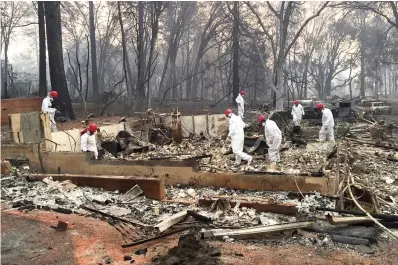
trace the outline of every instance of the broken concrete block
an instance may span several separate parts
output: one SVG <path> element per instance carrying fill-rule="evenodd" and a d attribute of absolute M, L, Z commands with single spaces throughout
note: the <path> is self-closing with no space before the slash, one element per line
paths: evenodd
<path fill-rule="evenodd" d="M 67 230 L 68 224 L 67 222 L 59 221 L 58 221 L 56 226 L 51 226 L 51 228 L 53 228 L 59 231 L 63 231 Z"/>

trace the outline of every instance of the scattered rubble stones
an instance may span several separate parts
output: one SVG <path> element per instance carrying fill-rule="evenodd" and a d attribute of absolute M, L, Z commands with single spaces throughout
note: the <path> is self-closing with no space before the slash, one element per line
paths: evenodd
<path fill-rule="evenodd" d="M 143 248 L 145 249 L 138 249 L 133 253 L 136 255 L 145 255 L 147 252 L 147 248 Z"/>
<path fill-rule="evenodd" d="M 132 260 L 132 257 L 129 255 L 125 255 L 124 258 L 125 261 Z"/>

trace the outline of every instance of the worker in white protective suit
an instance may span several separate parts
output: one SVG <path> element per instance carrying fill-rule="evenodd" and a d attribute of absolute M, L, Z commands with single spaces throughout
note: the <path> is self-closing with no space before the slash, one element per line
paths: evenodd
<path fill-rule="evenodd" d="M 302 120 L 302 116 L 305 115 L 303 106 L 302 106 L 298 100 L 295 100 L 293 105 L 291 114 L 293 117 L 293 125 L 296 126 L 300 126 Z"/>
<path fill-rule="evenodd" d="M 245 95 L 245 91 L 242 90 L 238 95 L 235 101 L 236 101 L 238 108 L 238 116 L 241 117 L 242 121 L 244 118 L 244 108 L 245 102 L 243 96 Z"/>
<path fill-rule="evenodd" d="M 55 119 L 54 120 L 56 109 L 54 108 L 52 108 L 52 102 L 58 95 L 57 91 L 51 91 L 47 97 L 43 99 L 42 106 L 42 113 L 48 115 L 50 122 L 52 132 L 56 132 L 57 130 Z"/>
<path fill-rule="evenodd" d="M 335 142 L 334 135 L 334 120 L 333 115 L 330 109 L 326 108 L 321 102 L 317 106 L 318 109 L 322 111 L 322 125 L 321 129 L 319 133 L 319 141 L 323 142 L 324 140 L 328 141 Z"/>
<path fill-rule="evenodd" d="M 81 150 L 84 152 L 93 152 L 94 154 L 95 159 L 98 159 L 98 151 L 96 143 L 96 139 L 94 134 L 97 130 L 97 124 L 93 123 L 91 124 L 89 124 L 87 132 L 81 136 Z"/>
<path fill-rule="evenodd" d="M 247 161 L 247 166 L 251 166 L 250 165 L 252 161 L 252 156 L 248 155 L 247 153 L 243 152 L 244 144 L 244 130 L 245 124 L 242 120 L 240 116 L 233 114 L 231 109 L 227 109 L 226 111 L 226 115 L 229 119 L 229 132 L 228 137 L 232 138 L 231 139 L 231 144 L 232 150 L 235 156 L 235 165 L 240 165 L 242 159 Z"/>
<path fill-rule="evenodd" d="M 279 152 L 282 139 L 282 134 L 279 128 L 275 122 L 271 120 L 268 119 L 268 114 L 263 114 L 265 115 L 261 115 L 258 117 L 258 121 L 263 127 L 264 125 L 264 132 L 267 144 L 269 148 L 268 149 L 268 159 L 270 160 L 271 166 L 272 167 L 276 168 L 276 163 L 280 160 L 280 156 Z"/>

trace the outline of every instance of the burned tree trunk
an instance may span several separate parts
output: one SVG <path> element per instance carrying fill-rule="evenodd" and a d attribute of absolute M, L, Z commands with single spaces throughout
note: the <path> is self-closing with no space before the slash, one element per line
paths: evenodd
<path fill-rule="evenodd" d="M 98 99 L 99 95 L 98 75 L 97 68 L 96 46 L 95 28 L 94 19 L 94 9 L 93 2 L 89 0 L 89 11 L 90 31 L 91 52 L 92 68 L 92 78 L 93 86 L 92 84 L 93 90 L 93 95 L 95 100 Z"/>
<path fill-rule="evenodd" d="M 8 92 L 8 81 L 7 83 L 8 77 L 8 42 L 6 39 L 5 44 L 5 50 L 4 54 L 5 58 L 4 69 L 4 96 L 3 96 L 6 100 L 9 97 Z"/>
<path fill-rule="evenodd" d="M 44 3 L 46 20 L 47 40 L 49 59 L 50 74 L 51 84 L 52 90 L 58 91 L 59 106 L 61 111 L 64 117 L 68 119 L 76 119 L 73 111 L 69 93 L 65 76 L 63 57 L 62 40 L 61 21 L 60 2 L 49 1 Z"/>
<path fill-rule="evenodd" d="M 39 34 L 39 96 L 44 97 L 47 95 L 47 90 L 46 69 L 46 50 L 45 23 L 44 2 L 42 1 L 38 1 L 38 12 Z"/>
<path fill-rule="evenodd" d="M 145 57 L 144 36 L 144 2 L 140 1 L 139 3 L 138 1 L 138 24 L 139 28 L 138 33 L 138 43 L 137 52 L 138 52 L 137 56 L 138 61 L 137 90 L 137 97 L 140 99 L 145 99 L 145 65 Z"/>
<path fill-rule="evenodd" d="M 239 2 L 234 2 L 233 13 L 234 20 L 233 23 L 233 29 L 232 33 L 233 41 L 233 70 L 232 68 L 233 75 L 233 80 L 232 84 L 233 88 L 233 96 L 232 101 L 234 102 L 239 93 L 239 81 L 240 83 L 239 76 L 239 12 L 238 8 Z"/>

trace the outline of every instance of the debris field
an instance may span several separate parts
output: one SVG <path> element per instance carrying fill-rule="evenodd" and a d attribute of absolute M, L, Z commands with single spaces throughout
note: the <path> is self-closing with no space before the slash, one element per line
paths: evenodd
<path fill-rule="evenodd" d="M 289 192 L 273 191 L 236 190 L 231 188 L 197 187 L 190 185 L 180 185 L 166 186 L 166 198 L 160 201 L 147 198 L 138 184 L 125 193 L 75 185 L 69 181 L 54 181 L 49 173 L 42 181 L 33 181 L 29 177 L 32 173 L 28 165 L 12 165 L 7 161 L 2 161 L 2 201 L 9 207 L 25 212 L 41 210 L 95 217 L 106 221 L 122 235 L 124 241 L 119 243 L 122 248 L 138 247 L 142 244 L 168 237 L 174 234 L 181 235 L 177 246 L 160 255 L 153 256 L 151 264 L 223 264 L 220 258 L 223 252 L 205 242 L 217 240 L 230 243 L 245 242 L 249 244 L 285 244 L 316 245 L 322 247 L 341 249 L 349 248 L 362 253 L 370 254 L 378 251 L 380 243 L 397 240 L 398 216 L 398 147 L 395 142 L 396 136 L 387 123 L 362 114 L 356 123 L 338 122 L 336 128 L 337 143 L 323 143 L 311 142 L 309 137 L 299 139 L 288 134 L 288 128 L 284 128 L 284 140 L 281 150 L 281 160 L 276 170 L 269 170 L 267 160 L 267 147 L 259 132 L 248 133 L 244 148 L 255 156 L 252 165 L 248 168 L 244 162 L 238 167 L 233 167 L 234 157 L 229 147 L 229 143 L 221 137 L 208 139 L 202 135 L 193 136 L 178 143 L 172 142 L 162 144 L 133 140 L 133 133 L 114 139 L 102 139 L 103 143 L 113 141 L 124 147 L 116 153 L 103 150 L 105 160 L 199 160 L 199 171 L 214 173 L 233 171 L 246 173 L 255 172 L 273 175 L 304 176 L 339 179 L 337 194 L 321 194 L 317 192 L 302 192 L 296 181 L 297 190 Z M 68 230 L 68 224 L 59 222 L 52 228 L 62 231 Z M 304 123 L 304 130 L 315 126 Z M 125 256 L 124 261 L 132 260 Z"/>

